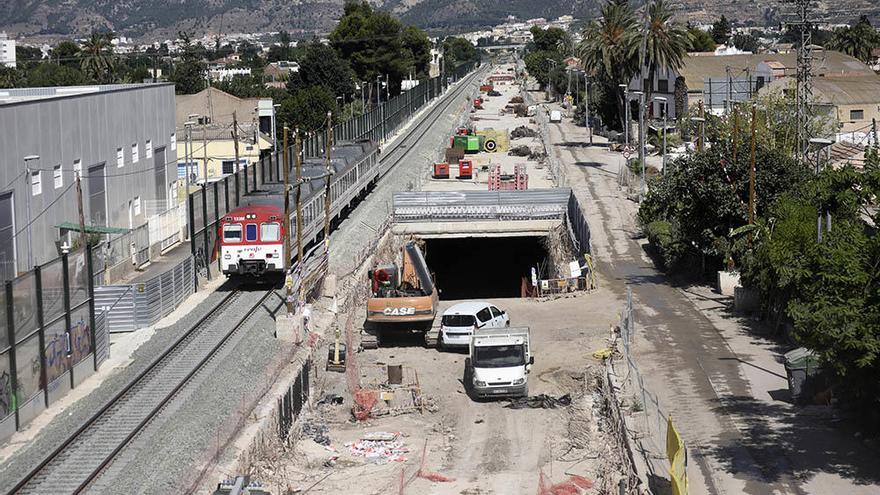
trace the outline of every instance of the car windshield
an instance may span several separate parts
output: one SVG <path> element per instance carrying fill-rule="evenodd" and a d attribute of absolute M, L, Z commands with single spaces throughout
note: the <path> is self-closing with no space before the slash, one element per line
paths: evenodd
<path fill-rule="evenodd" d="M 474 316 L 470 315 L 444 315 L 442 318 L 442 325 L 448 327 L 469 327 L 475 325 L 475 321 Z"/>
<path fill-rule="evenodd" d="M 474 366 L 482 368 L 495 368 L 520 366 L 525 364 L 524 350 L 523 345 L 511 345 L 509 346 L 475 347 Z"/>

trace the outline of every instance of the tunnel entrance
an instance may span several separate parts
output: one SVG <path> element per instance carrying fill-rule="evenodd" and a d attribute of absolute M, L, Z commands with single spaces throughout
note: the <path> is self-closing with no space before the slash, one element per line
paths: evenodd
<path fill-rule="evenodd" d="M 543 266 L 547 259 L 547 253 L 543 243 L 544 237 L 536 236 L 526 237 L 481 237 L 425 239 L 426 261 L 435 278 L 440 300 L 521 297 L 523 277 L 530 279 L 532 267 Z"/>

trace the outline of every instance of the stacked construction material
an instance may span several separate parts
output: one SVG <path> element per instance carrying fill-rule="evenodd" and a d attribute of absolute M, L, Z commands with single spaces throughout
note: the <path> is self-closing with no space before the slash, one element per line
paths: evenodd
<path fill-rule="evenodd" d="M 501 173 L 501 165 L 493 165 L 490 170 L 488 182 L 488 187 L 490 191 L 495 190 L 499 191 L 508 190 L 528 190 L 528 176 L 525 164 L 517 164 L 514 168 L 514 175 L 506 175 Z"/>

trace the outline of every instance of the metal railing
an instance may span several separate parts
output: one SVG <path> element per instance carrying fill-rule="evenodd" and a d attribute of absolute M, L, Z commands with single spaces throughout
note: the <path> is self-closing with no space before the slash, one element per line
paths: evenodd
<path fill-rule="evenodd" d="M 570 189 L 535 189 L 520 191 L 420 191 L 395 193 L 393 197 L 393 209 L 394 221 L 399 223 L 429 221 L 518 220 L 559 219 L 564 218 L 571 193 Z"/>
<path fill-rule="evenodd" d="M 129 332 L 152 325 L 175 310 L 194 290 L 193 278 L 194 258 L 189 256 L 174 267 L 142 283 L 99 286 L 95 287 L 95 306 L 106 313 L 107 328 L 110 333 Z"/>

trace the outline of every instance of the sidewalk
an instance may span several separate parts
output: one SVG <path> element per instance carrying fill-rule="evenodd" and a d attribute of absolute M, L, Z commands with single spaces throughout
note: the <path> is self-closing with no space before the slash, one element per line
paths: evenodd
<path fill-rule="evenodd" d="M 595 258 L 603 282 L 623 300 L 627 284 L 633 288 L 637 329 L 634 348 L 649 388 L 659 395 L 662 405 L 673 417 L 690 450 L 689 476 L 691 494 L 880 494 L 880 468 L 877 464 L 878 454 L 868 449 L 839 423 L 827 408 L 796 408 L 789 403 L 781 353 L 787 351 L 762 334 L 759 323 L 738 317 L 730 312 L 731 301 L 706 287 L 677 288 L 656 269 L 646 253 L 635 219 L 637 204 L 626 199 L 617 186 L 617 174 L 624 161 L 619 153 L 610 152 L 597 135 L 592 148 L 585 145 L 588 131 L 567 121 L 550 126 L 550 151 L 558 156 L 565 167 L 569 186 L 588 199 L 582 203 L 591 228 Z"/>

